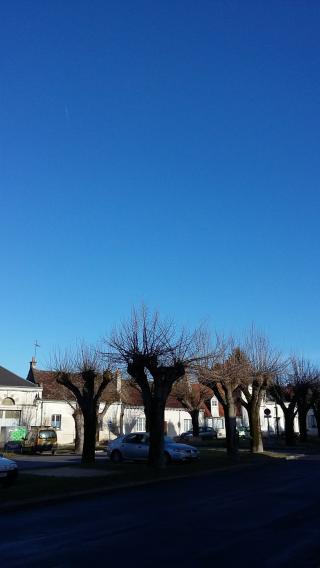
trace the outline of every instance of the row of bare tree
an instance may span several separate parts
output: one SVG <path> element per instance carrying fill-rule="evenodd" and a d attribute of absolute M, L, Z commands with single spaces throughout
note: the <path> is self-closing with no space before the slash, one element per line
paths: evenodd
<path fill-rule="evenodd" d="M 298 411 L 300 429 L 302 440 L 306 437 L 306 415 L 312 405 L 320 422 L 320 391 L 318 370 L 302 359 L 285 360 L 278 351 L 273 348 L 267 338 L 252 328 L 243 341 L 237 342 L 217 336 L 212 340 L 206 331 L 199 329 L 192 333 L 177 330 L 173 323 L 161 319 L 157 313 L 151 313 L 144 307 L 133 311 L 129 320 L 118 327 L 105 342 L 102 349 L 81 348 L 75 357 L 65 356 L 55 356 L 55 369 L 57 382 L 67 388 L 72 395 L 83 418 L 84 434 L 82 462 L 94 462 L 97 425 L 99 421 L 99 406 L 105 390 L 114 381 L 119 371 L 140 390 L 143 401 L 147 427 L 150 437 L 149 464 L 157 468 L 164 466 L 164 413 L 168 395 L 173 393 L 191 415 L 195 435 L 198 434 L 200 411 L 211 389 L 224 409 L 228 453 L 234 455 L 238 450 L 238 439 L 236 427 L 237 407 L 242 404 L 248 414 L 251 437 L 251 452 L 263 452 L 263 443 L 260 425 L 260 407 L 268 392 L 284 411 L 287 442 L 293 443 L 293 420 Z"/>

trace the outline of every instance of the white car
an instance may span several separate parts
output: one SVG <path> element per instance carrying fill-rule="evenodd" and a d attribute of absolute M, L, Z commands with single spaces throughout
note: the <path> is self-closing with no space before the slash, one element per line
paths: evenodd
<path fill-rule="evenodd" d="M 122 436 L 108 443 L 107 450 L 107 454 L 114 463 L 118 463 L 124 460 L 147 460 L 149 453 L 149 434 L 144 432 L 138 432 Z M 164 450 L 166 463 L 188 461 L 193 461 L 199 457 L 199 451 L 195 447 L 185 444 L 181 444 L 174 442 L 172 438 L 164 435 Z"/>
<path fill-rule="evenodd" d="M 14 481 L 17 476 L 18 471 L 18 467 L 16 463 L 12 460 L 2 457 L 0 453 L 0 483 L 4 485 L 8 485 L 10 484 Z"/>

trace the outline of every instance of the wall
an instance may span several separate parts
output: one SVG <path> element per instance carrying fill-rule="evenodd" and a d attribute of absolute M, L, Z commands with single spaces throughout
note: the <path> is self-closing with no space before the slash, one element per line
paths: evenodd
<path fill-rule="evenodd" d="M 75 423 L 72 414 L 73 414 L 73 410 L 67 402 L 63 401 L 43 401 L 41 425 L 52 426 L 52 419 L 53 415 L 61 415 L 61 428 L 56 428 L 57 434 L 57 440 L 59 445 L 64 444 L 73 444 L 75 437 Z"/>
<path fill-rule="evenodd" d="M 103 429 L 99 434 L 99 440 L 106 440 L 113 439 L 122 433 L 127 434 L 133 431 L 145 431 L 145 417 L 143 407 L 125 407 L 119 403 L 114 403 L 109 408 L 104 418 L 103 425 Z M 167 434 L 172 437 L 178 436 L 191 428 L 191 418 L 189 413 L 182 409 L 165 409 L 165 420 L 167 427 Z M 123 427 L 121 433 L 121 414 L 123 411 Z M 203 412 L 201 412 L 199 422 L 203 424 Z"/>
<path fill-rule="evenodd" d="M 12 388 L 0 387 L 0 445 L 3 445 L 10 437 L 10 432 L 19 426 L 24 426 L 28 428 L 33 425 L 37 425 L 38 417 L 38 405 L 36 402 L 36 395 L 41 396 L 41 391 L 38 387 L 25 389 L 20 387 Z M 14 405 L 3 405 L 2 403 L 5 398 L 9 398 L 14 401 Z"/>

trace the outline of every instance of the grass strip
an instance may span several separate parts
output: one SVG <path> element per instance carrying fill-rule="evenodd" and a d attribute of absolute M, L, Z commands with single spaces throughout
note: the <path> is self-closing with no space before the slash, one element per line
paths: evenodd
<path fill-rule="evenodd" d="M 73 493 L 84 492 L 89 492 L 115 488 L 122 486 L 153 482 L 168 479 L 190 476 L 222 470 L 231 470 L 240 466 L 260 464 L 270 462 L 271 458 L 280 457 L 285 457 L 281 454 L 269 456 L 263 454 L 254 456 L 247 452 L 241 452 L 237 458 L 230 458 L 225 452 L 208 449 L 201 449 L 199 461 L 192 463 L 173 464 L 160 471 L 154 470 L 144 463 L 123 463 L 115 465 L 108 460 L 102 460 L 90 466 L 84 466 L 77 464 L 72 466 L 73 473 L 68 477 L 46 476 L 32 475 L 32 471 L 20 474 L 14 485 L 8 488 L 0 487 L 0 507 L 6 508 L 11 504 L 36 502 L 42 499 L 67 497 Z M 101 474 L 105 470 L 106 476 L 80 477 L 76 475 L 83 467 L 86 471 L 99 469 Z M 61 467 L 70 467 L 69 464 Z"/>

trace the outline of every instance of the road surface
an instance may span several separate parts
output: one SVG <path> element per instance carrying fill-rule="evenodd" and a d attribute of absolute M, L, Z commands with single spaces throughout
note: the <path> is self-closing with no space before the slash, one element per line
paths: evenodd
<path fill-rule="evenodd" d="M 169 481 L 134 489 L 126 489 L 100 496 L 51 505 L 41 506 L 21 512 L 8 513 L 0 517 L 0 568 L 41 567 L 61 568 L 105 566 L 150 568 L 181 566 L 185 568 L 208 566 L 267 568 L 289 567 L 310 568 L 320 567 L 320 460 L 315 457 L 305 460 L 281 462 L 263 467 L 214 474 L 191 479 Z"/>

